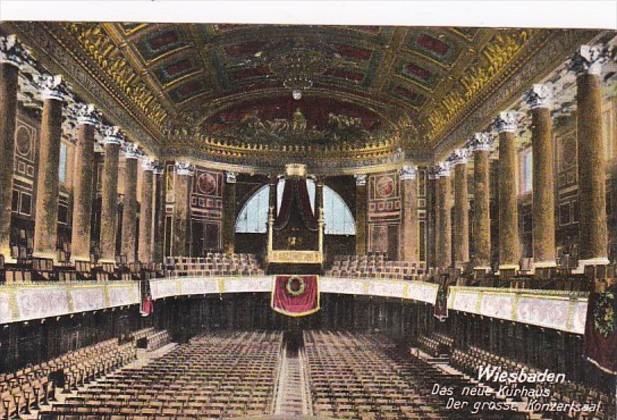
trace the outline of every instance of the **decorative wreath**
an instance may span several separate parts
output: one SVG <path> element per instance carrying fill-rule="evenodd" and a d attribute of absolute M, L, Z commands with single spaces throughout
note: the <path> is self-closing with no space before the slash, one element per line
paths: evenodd
<path fill-rule="evenodd" d="M 286 290 L 289 295 L 294 296 L 299 296 L 303 294 L 305 290 L 306 285 L 305 284 L 304 279 L 298 276 L 292 276 L 287 280 L 286 285 Z"/>
<path fill-rule="evenodd" d="M 616 303 L 616 298 L 614 292 L 607 292 L 600 295 L 596 303 L 593 314 L 594 318 L 594 328 L 598 331 L 605 337 L 607 337 L 613 333 L 617 327 L 617 320 L 615 311 Z"/>

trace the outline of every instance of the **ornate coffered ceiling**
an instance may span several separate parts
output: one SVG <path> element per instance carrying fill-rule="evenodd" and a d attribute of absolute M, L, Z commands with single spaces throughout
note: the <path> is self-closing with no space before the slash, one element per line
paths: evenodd
<path fill-rule="evenodd" d="M 169 156 L 184 155 L 241 165 L 267 166 L 276 163 L 284 152 L 291 158 L 326 162 L 332 159 L 355 167 L 393 162 L 398 159 L 428 159 L 474 116 L 488 99 L 514 96 L 568 57 L 575 46 L 592 38 L 598 31 L 434 27 L 327 26 L 33 22 L 2 24 L 23 36 L 41 58 L 76 82 L 77 90 L 101 100 L 103 111 L 113 102 L 122 110 L 126 129 Z M 323 57 L 324 68 L 313 69 L 311 84 L 300 100 L 292 99 L 290 89 L 283 86 L 279 69 L 274 68 L 271 59 L 289 54 L 289 42 L 310 52 L 313 68 L 315 57 Z M 550 47 L 550 60 L 538 61 L 536 57 Z M 500 88 L 514 80 L 516 85 L 501 95 Z M 516 81 L 516 74 L 525 71 L 526 79 Z"/>

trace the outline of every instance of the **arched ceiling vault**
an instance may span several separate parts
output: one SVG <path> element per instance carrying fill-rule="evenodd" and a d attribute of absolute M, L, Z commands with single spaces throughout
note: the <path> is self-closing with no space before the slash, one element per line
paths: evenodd
<path fill-rule="evenodd" d="M 299 156 L 304 152 L 317 151 L 333 158 L 356 159 L 360 167 L 364 156 L 370 156 L 375 165 L 379 156 L 429 156 L 442 141 L 463 125 L 482 103 L 499 93 L 499 88 L 524 68 L 529 82 L 567 57 L 575 45 L 592 38 L 598 31 L 442 27 L 330 26 L 116 23 L 20 22 L 11 24 L 11 30 L 24 34 L 30 45 L 42 55 L 55 55 L 63 48 L 82 68 L 82 73 L 70 65 L 63 69 L 71 80 L 90 78 L 104 88 L 132 118 L 136 127 L 148 133 L 162 151 L 182 148 L 184 155 L 193 144 L 200 157 L 209 156 L 222 162 L 230 155 L 238 163 L 247 152 L 252 160 L 279 158 L 281 152 L 292 151 Z M 313 84 L 298 101 L 291 100 L 291 90 L 283 86 L 280 76 L 265 57 L 285 56 L 289 41 L 326 58 L 311 79 Z M 554 54 L 531 71 L 525 65 L 549 47 Z"/>

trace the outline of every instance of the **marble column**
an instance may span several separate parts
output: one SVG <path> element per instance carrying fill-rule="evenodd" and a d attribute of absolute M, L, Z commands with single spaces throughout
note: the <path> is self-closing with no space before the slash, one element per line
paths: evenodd
<path fill-rule="evenodd" d="M 470 147 L 473 151 L 474 163 L 474 202 L 473 225 L 472 236 L 473 234 L 474 251 L 473 266 L 475 270 L 485 271 L 489 271 L 491 267 L 490 201 L 490 184 L 489 180 L 490 174 L 489 155 L 491 144 L 491 140 L 489 135 L 485 133 L 476 133 L 470 142 Z"/>
<path fill-rule="evenodd" d="M 172 231 L 172 255 L 177 256 L 189 256 L 190 216 L 190 199 L 193 174 L 193 167 L 188 162 L 176 162 L 175 171 L 176 172 L 174 190 L 175 197 L 174 212 L 174 225 Z"/>
<path fill-rule="evenodd" d="M 11 257 L 10 242 L 14 161 L 14 148 L 17 102 L 18 76 L 19 69 L 24 51 L 14 35 L 5 37 L 0 35 L 0 255 L 4 255 L 5 261 L 12 261 Z"/>
<path fill-rule="evenodd" d="M 124 178 L 124 190 L 121 232 L 121 255 L 125 255 L 129 263 L 134 262 L 136 258 L 136 247 L 137 239 L 136 235 L 137 221 L 137 169 L 139 157 L 136 146 L 128 143 L 125 152 L 125 164 L 123 176 Z"/>
<path fill-rule="evenodd" d="M 609 263 L 607 247 L 608 241 L 606 204 L 606 173 L 605 153 L 602 134 L 601 66 L 607 59 L 607 52 L 599 47 L 594 47 L 583 45 L 571 61 L 571 69 L 577 73 L 577 127 L 578 167 L 579 223 L 580 245 L 579 266 L 592 265 L 604 265 Z"/>
<path fill-rule="evenodd" d="M 495 127 L 499 135 L 499 270 L 518 270 L 520 259 L 520 245 L 518 223 L 518 200 L 517 183 L 518 175 L 516 139 L 515 134 L 517 125 L 515 112 L 501 112 L 495 123 Z"/>
<path fill-rule="evenodd" d="M 419 258 L 418 251 L 418 233 L 417 200 L 417 172 L 415 166 L 405 166 L 401 169 L 399 177 L 400 181 L 402 205 L 401 216 L 401 222 L 398 259 L 404 261 L 417 262 Z"/>
<path fill-rule="evenodd" d="M 534 267 L 539 268 L 556 267 L 555 231 L 555 194 L 554 181 L 555 177 L 552 126 L 552 121 L 550 110 L 551 90 L 545 85 L 535 84 L 530 91 L 526 93 L 525 98 L 532 111 L 532 159 L 533 165 L 532 188 L 532 231 Z"/>
<path fill-rule="evenodd" d="M 226 172 L 225 175 L 226 182 L 224 188 L 223 206 L 225 210 L 223 214 L 223 233 L 222 237 L 223 241 L 223 249 L 226 254 L 233 254 L 235 251 L 235 232 L 236 210 L 236 178 L 237 174 L 234 172 Z"/>
<path fill-rule="evenodd" d="M 152 237 L 153 221 L 153 176 L 154 164 L 152 160 L 145 158 L 142 163 L 142 183 L 140 203 L 139 241 L 138 248 L 139 262 L 148 263 L 153 261 L 152 255 L 153 247 Z"/>
<path fill-rule="evenodd" d="M 41 120 L 36 197 L 34 247 L 33 255 L 36 257 L 57 259 L 57 232 L 59 188 L 59 175 L 58 171 L 62 130 L 62 116 L 64 97 L 61 76 L 42 75 L 37 81 L 42 88 L 42 98 L 44 102 Z"/>
<path fill-rule="evenodd" d="M 367 208 L 368 204 L 367 189 L 367 175 L 356 175 L 356 255 L 365 255 L 367 251 Z"/>
<path fill-rule="evenodd" d="M 450 167 L 447 162 L 443 162 L 439 165 L 438 180 L 438 208 L 437 243 L 437 267 L 442 268 L 449 268 L 452 263 L 452 251 L 451 222 L 451 188 Z"/>
<path fill-rule="evenodd" d="M 427 267 L 437 267 L 437 254 L 438 248 L 437 244 L 438 210 L 438 199 L 437 195 L 438 191 L 438 178 L 436 169 L 430 166 L 427 170 L 428 185 L 427 183 L 427 205 L 428 227 L 427 231 L 428 237 L 428 250 Z"/>
<path fill-rule="evenodd" d="M 153 231 L 153 249 L 152 258 L 154 262 L 162 263 L 164 259 L 165 233 L 166 199 L 165 167 L 163 163 L 157 162 L 153 170 L 153 174 L 155 178 L 155 211 Z"/>
<path fill-rule="evenodd" d="M 120 145 L 121 145 L 123 138 L 117 126 L 104 126 L 104 151 L 105 151 L 102 175 L 102 201 L 101 205 L 100 258 L 101 262 L 115 262 L 116 250 L 117 215 L 118 199 L 118 169 Z"/>
<path fill-rule="evenodd" d="M 453 256 L 455 268 L 464 268 L 469 261 L 469 205 L 467 179 L 467 165 L 468 153 L 466 149 L 457 149 L 452 156 L 451 164 L 454 166 L 454 223 L 453 246 L 454 255 Z"/>
<path fill-rule="evenodd" d="M 71 241 L 71 260 L 90 261 L 91 222 L 93 197 L 94 159 L 95 129 L 100 123 L 100 115 L 92 104 L 77 104 L 75 109 L 78 123 L 73 190 L 73 203 Z"/>

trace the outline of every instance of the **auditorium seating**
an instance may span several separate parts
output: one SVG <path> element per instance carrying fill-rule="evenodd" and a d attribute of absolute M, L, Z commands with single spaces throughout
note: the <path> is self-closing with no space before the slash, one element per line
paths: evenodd
<path fill-rule="evenodd" d="M 209 252 L 203 257 L 167 257 L 165 265 L 167 275 L 172 277 L 226 275 L 263 275 L 264 271 L 259 266 L 255 255 L 251 254 L 229 254 L 214 252 Z"/>
<path fill-rule="evenodd" d="M 164 418 L 220 418 L 268 415 L 272 413 L 273 394 L 282 347 L 282 332 L 253 332 L 217 333 L 197 337 L 176 347 L 172 351 L 140 368 L 124 368 L 79 391 L 77 395 L 69 397 L 61 404 L 55 404 L 40 415 L 40 419 L 68 419 L 78 415 L 93 418 L 108 418 L 113 415 L 141 419 Z"/>
<path fill-rule="evenodd" d="M 331 266 L 325 273 L 326 276 L 360 278 L 379 278 L 403 280 L 418 280 L 424 273 L 424 264 L 420 263 L 403 261 L 388 261 L 384 253 L 375 253 L 377 254 L 359 255 L 340 255 L 335 257 Z"/>
<path fill-rule="evenodd" d="M 105 341 L 70 352 L 46 362 L 29 366 L 12 373 L 0 374 L 0 396 L 2 404 L 0 408 L 0 419 L 7 419 L 20 414 L 28 414 L 32 408 L 37 409 L 55 399 L 56 386 L 72 390 L 133 360 L 136 355 L 133 343 L 119 344 L 117 339 L 110 339 Z"/>
<path fill-rule="evenodd" d="M 596 403 L 602 400 L 601 411 L 594 413 L 597 417 L 592 418 L 616 418 L 615 413 L 615 396 L 610 396 L 600 391 L 579 383 L 575 383 L 566 379 L 564 383 L 556 383 L 546 382 L 535 384 L 526 384 L 537 389 L 550 388 L 550 396 L 537 398 L 540 403 L 558 402 L 567 403 L 573 401 L 581 403 Z M 470 346 L 465 350 L 455 349 L 450 359 L 450 364 L 473 378 L 477 378 L 479 369 L 488 365 L 500 367 L 509 372 L 515 372 L 524 367 L 527 373 L 540 372 L 540 370 L 531 368 L 519 362 L 489 352 L 477 347 Z M 496 388 L 500 383 L 486 380 L 489 385 L 493 384 Z M 549 417 L 555 414 L 551 412 L 544 412 L 543 414 Z"/>
<path fill-rule="evenodd" d="M 130 334 L 131 339 L 135 341 L 137 347 L 145 349 L 148 351 L 156 350 L 170 343 L 171 337 L 167 330 L 157 330 L 153 327 L 148 327 L 136 331 Z"/>
<path fill-rule="evenodd" d="M 430 355 L 436 357 L 450 354 L 452 348 L 454 344 L 454 340 L 450 337 L 438 333 L 434 333 L 429 336 L 424 335 L 420 335 L 417 339 L 418 344 L 421 349 Z"/>
<path fill-rule="evenodd" d="M 448 374 L 413 356 L 384 336 L 341 332 L 315 331 L 304 331 L 304 338 L 314 415 L 332 418 L 397 419 L 404 418 L 421 420 L 430 419 L 455 418 L 476 419 L 485 418 L 483 412 L 475 415 L 467 411 L 448 412 L 445 408 L 445 397 L 430 394 L 432 387 L 437 383 L 443 386 L 450 386 L 459 391 L 464 386 L 469 384 L 462 375 Z M 524 415 L 510 411 L 501 411 L 508 419 L 524 419 Z M 492 401 L 492 397 L 465 397 L 473 401 Z"/>

